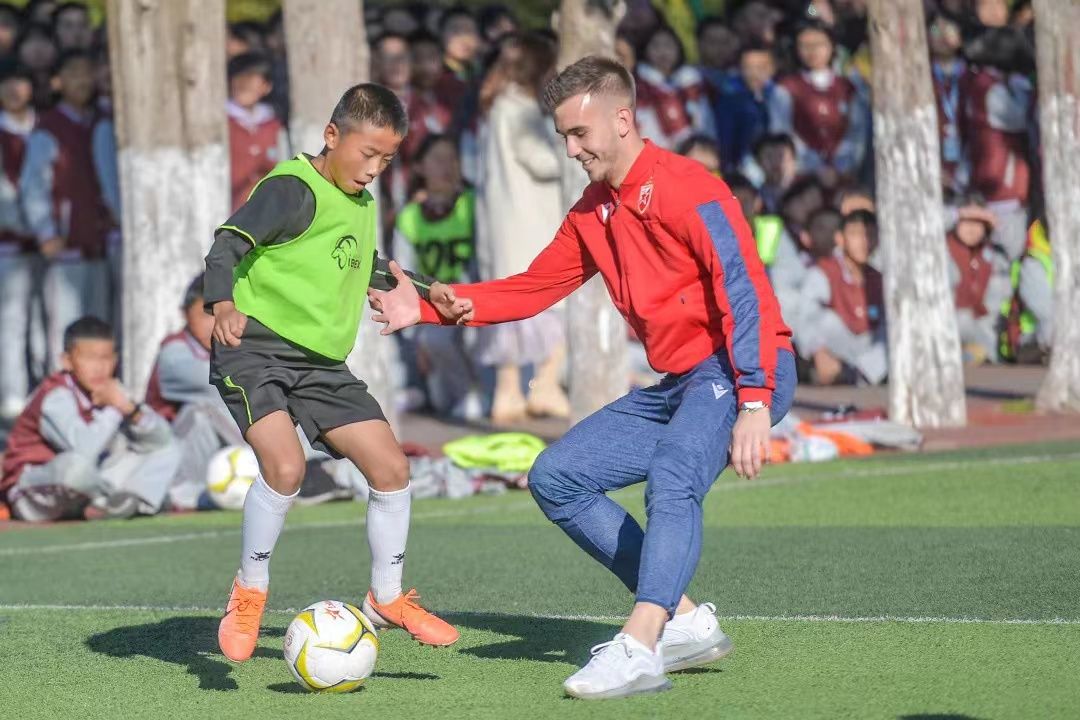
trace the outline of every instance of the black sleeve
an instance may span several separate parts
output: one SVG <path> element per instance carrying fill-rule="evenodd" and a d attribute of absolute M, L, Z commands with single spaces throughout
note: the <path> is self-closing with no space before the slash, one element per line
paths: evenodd
<path fill-rule="evenodd" d="M 378 290 L 393 290 L 397 285 L 397 280 L 390 271 L 388 259 L 381 258 L 376 250 L 369 287 Z M 406 270 L 405 274 L 409 277 L 421 297 L 426 300 L 430 300 L 430 286 L 438 281 L 432 277 Z"/>
<path fill-rule="evenodd" d="M 313 220 L 315 211 L 314 194 L 304 182 L 294 176 L 278 176 L 263 182 L 253 194 L 215 233 L 215 240 L 205 260 L 206 269 L 204 293 L 204 305 L 209 312 L 215 302 L 232 299 L 233 270 L 247 252 L 257 244 L 277 244 L 293 239 L 305 231 Z"/>
<path fill-rule="evenodd" d="M 233 270 L 243 257 L 252 247 L 248 239 L 228 229 L 219 229 L 215 235 L 215 240 L 205 259 L 204 294 L 204 308 L 210 313 L 215 302 L 233 300 Z"/>
<path fill-rule="evenodd" d="M 286 242 L 298 236 L 310 226 L 315 214 L 315 199 L 313 193 L 306 183 L 294 176 L 283 175 L 271 178 L 261 183 L 253 194 L 219 229 L 232 231 L 242 237 L 246 237 L 251 245 L 270 245 Z"/>

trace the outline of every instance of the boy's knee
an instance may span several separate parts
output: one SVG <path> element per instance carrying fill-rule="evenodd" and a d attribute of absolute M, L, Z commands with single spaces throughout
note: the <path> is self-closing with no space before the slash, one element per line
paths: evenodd
<path fill-rule="evenodd" d="M 303 481 L 306 468 L 302 455 L 299 459 L 277 460 L 261 463 L 261 468 L 264 480 L 273 490 L 283 495 L 292 495 L 298 491 Z"/>
<path fill-rule="evenodd" d="M 409 484 L 410 468 L 407 457 L 402 453 L 398 458 L 386 463 L 376 471 L 365 477 L 370 487 L 379 492 L 392 492 L 404 489 Z"/>

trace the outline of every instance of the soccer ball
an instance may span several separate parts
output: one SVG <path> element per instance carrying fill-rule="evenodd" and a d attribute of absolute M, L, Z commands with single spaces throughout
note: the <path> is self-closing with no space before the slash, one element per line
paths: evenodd
<path fill-rule="evenodd" d="M 234 510 L 242 509 L 247 492 L 258 474 L 259 466 L 253 450 L 247 446 L 229 446 L 217 452 L 211 459 L 208 465 L 206 478 L 208 495 L 214 504 L 223 509 Z"/>
<path fill-rule="evenodd" d="M 290 671 L 299 684 L 309 691 L 334 692 L 348 692 L 359 687 L 374 669 L 379 647 L 376 631 L 368 618 L 357 607 L 338 601 L 320 601 L 307 607 L 294 618 L 286 632 L 283 645 L 284 656 Z"/>

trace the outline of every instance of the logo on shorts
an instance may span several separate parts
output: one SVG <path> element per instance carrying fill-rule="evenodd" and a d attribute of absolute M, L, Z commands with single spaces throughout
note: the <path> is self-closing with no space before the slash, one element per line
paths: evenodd
<path fill-rule="evenodd" d="M 715 399 L 720 399 L 726 395 L 730 390 L 716 383 L 712 383 L 712 387 L 714 394 Z"/>
<path fill-rule="evenodd" d="M 356 269 L 360 268 L 361 264 L 360 260 L 357 256 L 358 247 L 358 243 L 355 237 L 351 235 L 347 235 L 340 238 L 337 242 L 331 256 L 337 263 L 340 270 L 348 268 Z"/>

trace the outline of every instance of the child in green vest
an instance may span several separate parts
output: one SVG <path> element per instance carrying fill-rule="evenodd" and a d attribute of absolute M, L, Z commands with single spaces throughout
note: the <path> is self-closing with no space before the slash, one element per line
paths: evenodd
<path fill-rule="evenodd" d="M 412 200 L 396 216 L 393 252 L 400 262 L 444 283 L 468 282 L 477 280 L 475 248 L 475 193 L 463 181 L 457 144 L 451 136 L 432 134 L 426 137 L 414 156 L 413 168 L 416 187 Z M 483 408 L 477 388 L 477 374 L 471 351 L 476 329 L 463 333 L 452 327 L 424 325 L 416 328 L 414 337 L 419 373 L 423 376 L 428 400 L 434 411 L 461 419 L 474 420 L 483 416 Z"/>
<path fill-rule="evenodd" d="M 304 476 L 304 454 L 294 426 L 299 425 L 314 447 L 348 459 L 358 467 L 371 487 L 366 521 L 372 568 L 371 590 L 363 603 L 364 612 L 378 626 L 403 628 L 422 643 L 447 646 L 457 640 L 457 630 L 418 605 L 415 590 L 402 594 L 402 573 L 410 514 L 409 465 L 379 407 L 363 382 L 352 375 L 343 361 L 353 348 L 368 287 L 392 287 L 408 281 L 450 317 L 456 300 L 451 289 L 433 279 L 404 273 L 397 265 L 378 258 L 375 246 L 377 206 L 367 188 L 392 160 L 409 127 L 405 109 L 393 93 L 380 85 L 362 84 L 350 88 L 340 99 L 324 132 L 325 147 L 317 157 L 302 154 L 277 166 L 257 185 L 248 199 L 218 231 L 206 261 L 205 303 L 215 316 L 210 376 L 259 461 L 261 472 L 245 498 L 241 562 L 219 630 L 219 646 L 228 659 L 246 661 L 254 651 L 269 584 L 268 562 Z"/>

